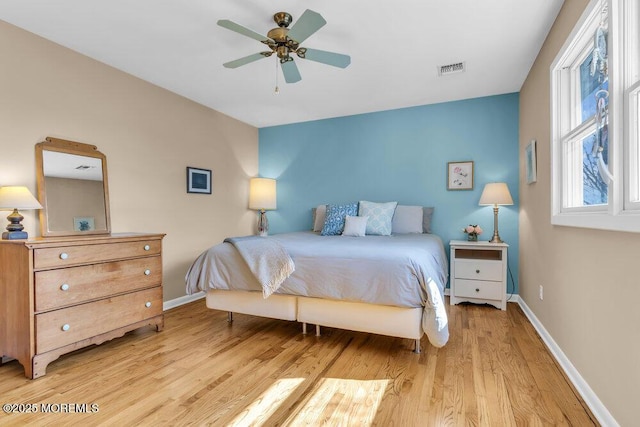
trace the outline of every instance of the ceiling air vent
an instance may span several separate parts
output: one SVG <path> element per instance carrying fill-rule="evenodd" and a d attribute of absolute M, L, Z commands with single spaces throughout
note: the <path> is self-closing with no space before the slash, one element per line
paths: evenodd
<path fill-rule="evenodd" d="M 465 63 L 463 62 L 458 62 L 460 63 L 455 63 L 447 65 L 439 66 L 438 69 L 438 75 L 440 76 L 447 75 L 455 73 L 462 72 L 465 70 Z"/>

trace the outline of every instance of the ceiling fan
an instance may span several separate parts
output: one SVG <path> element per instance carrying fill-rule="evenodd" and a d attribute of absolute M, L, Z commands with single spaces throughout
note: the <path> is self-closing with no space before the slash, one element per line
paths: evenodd
<path fill-rule="evenodd" d="M 291 55 L 295 53 L 299 58 L 313 61 L 345 69 L 350 63 L 350 56 L 322 50 L 301 47 L 300 44 L 326 24 L 324 18 L 317 12 L 307 9 L 290 29 L 288 28 L 292 21 L 292 16 L 286 12 L 279 12 L 273 15 L 273 20 L 277 23 L 278 27 L 270 30 L 265 36 L 229 20 L 218 20 L 217 25 L 254 39 L 268 46 L 271 50 L 257 53 L 222 64 L 227 68 L 236 68 L 270 56 L 275 53 L 279 59 L 286 83 L 294 83 L 301 80 L 300 72 Z"/>

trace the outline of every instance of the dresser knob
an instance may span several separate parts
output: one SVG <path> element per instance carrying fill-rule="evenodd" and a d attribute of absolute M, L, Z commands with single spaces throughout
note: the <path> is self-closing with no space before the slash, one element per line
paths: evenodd
<path fill-rule="evenodd" d="M 61 331 L 68 331 L 70 329 L 70 325 L 68 324 L 64 324 L 61 329 L 63 330 Z"/>
<path fill-rule="evenodd" d="M 69 285 L 65 283 L 60 286 L 60 289 L 63 291 L 68 291 L 69 289 Z"/>
<path fill-rule="evenodd" d="M 59 257 L 60 259 L 65 260 L 68 258 L 68 254 L 64 252 L 59 255 Z"/>
<path fill-rule="evenodd" d="M 476 273 L 479 274 L 480 272 L 480 270 L 478 269 L 476 269 Z"/>
<path fill-rule="evenodd" d="M 149 306 L 150 308 L 152 304 L 151 303 L 151 302 L 146 302 L 145 305 L 145 307 L 149 308 Z"/>
<path fill-rule="evenodd" d="M 149 245 L 145 245 L 144 248 L 145 251 L 149 251 L 150 250 L 150 246 Z"/>
<path fill-rule="evenodd" d="M 476 288 L 475 291 L 478 292 L 481 290 L 478 288 Z"/>
<path fill-rule="evenodd" d="M 148 276 L 149 275 L 151 274 L 151 271 L 148 269 L 144 271 L 144 274 Z"/>

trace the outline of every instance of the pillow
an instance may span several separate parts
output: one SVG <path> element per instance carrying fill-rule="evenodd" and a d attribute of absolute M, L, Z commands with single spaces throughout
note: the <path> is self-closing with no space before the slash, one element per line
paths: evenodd
<path fill-rule="evenodd" d="M 328 204 L 326 210 L 326 218 L 321 233 L 322 236 L 333 235 L 340 235 L 344 229 L 345 219 L 347 215 L 354 216 L 358 215 L 358 203 L 350 203 L 352 204 L 338 205 Z"/>
<path fill-rule="evenodd" d="M 360 201 L 358 216 L 368 216 L 369 218 L 366 228 L 366 234 L 375 235 L 390 235 L 392 230 L 392 220 L 397 203 L 398 202 L 377 203 L 365 201 Z"/>
<path fill-rule="evenodd" d="M 423 233 L 423 206 L 417 206 L 397 205 L 392 221 L 392 232 L 395 234 Z"/>
<path fill-rule="evenodd" d="M 369 218 L 368 216 L 349 216 L 349 215 L 345 217 L 345 223 L 344 230 L 342 233 L 343 236 L 349 236 L 360 237 L 365 236 L 367 222 Z"/>
<path fill-rule="evenodd" d="M 326 211 L 327 205 L 323 204 L 316 207 L 312 209 L 313 215 L 313 226 L 312 230 L 317 232 L 318 231 L 322 231 L 326 217 Z"/>
<path fill-rule="evenodd" d="M 423 207 L 423 232 L 426 233 L 431 233 L 431 221 L 434 210 L 434 207 Z"/>

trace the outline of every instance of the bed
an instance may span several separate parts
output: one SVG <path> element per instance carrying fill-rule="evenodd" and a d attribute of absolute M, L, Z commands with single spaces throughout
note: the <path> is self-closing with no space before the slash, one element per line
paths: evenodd
<path fill-rule="evenodd" d="M 304 334 L 308 324 L 316 325 L 317 335 L 321 326 L 331 327 L 411 339 L 415 342 L 414 352 L 420 352 L 420 338 L 425 334 L 433 346 L 440 347 L 446 344 L 449 335 L 443 294 L 448 274 L 448 263 L 441 239 L 434 234 L 414 233 L 352 237 L 340 235 L 324 235 L 317 231 L 303 231 L 263 237 L 248 237 L 239 241 L 227 240 L 205 251 L 194 261 L 185 278 L 187 294 L 206 291 L 206 303 L 208 308 L 233 312 L 301 322 Z M 270 282 L 266 289 L 256 268 L 270 270 L 278 262 L 267 258 L 248 261 L 240 244 L 257 245 L 256 252 L 263 254 L 273 250 L 284 252 L 285 277 L 275 286 Z"/>

